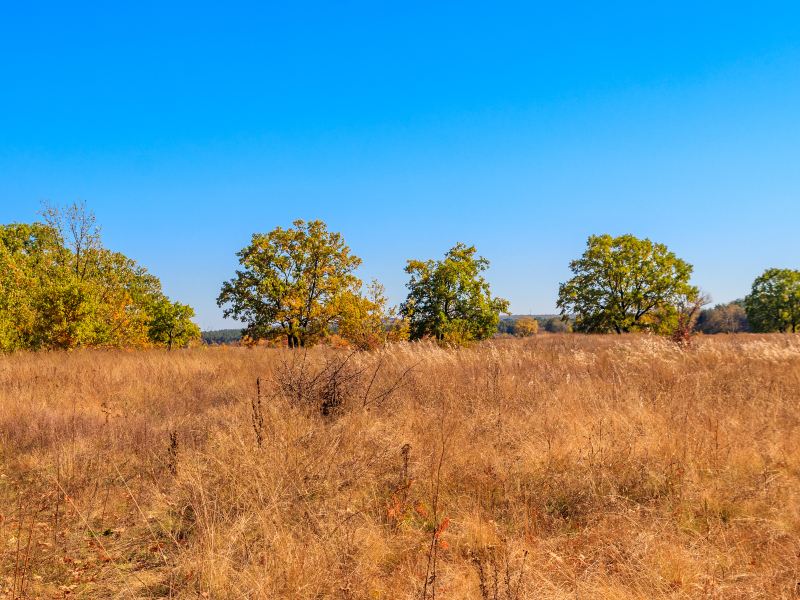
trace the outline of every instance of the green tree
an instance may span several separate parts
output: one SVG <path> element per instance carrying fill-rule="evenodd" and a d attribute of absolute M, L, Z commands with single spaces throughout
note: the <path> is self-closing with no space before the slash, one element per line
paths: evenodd
<path fill-rule="evenodd" d="M 800 271 L 796 270 L 771 268 L 767 270 L 753 282 L 751 292 L 745 299 L 745 307 L 748 321 L 755 332 L 790 332 L 795 333 L 800 331 Z"/>
<path fill-rule="evenodd" d="M 41 224 L 12 224 L 0 226 L 0 351 L 10 351 L 20 348 L 35 349 L 33 334 L 38 319 L 37 304 L 56 267 L 56 256 L 58 252 L 57 239 L 53 230 Z"/>
<path fill-rule="evenodd" d="M 249 245 L 237 254 L 241 268 L 232 279 L 224 283 L 216 303 L 224 309 L 224 315 L 246 323 L 244 334 L 252 339 L 270 338 L 281 335 L 286 336 L 289 347 L 297 347 L 312 343 L 325 334 L 336 319 L 338 298 L 348 292 L 356 294 L 362 283 L 353 273 L 362 261 L 352 254 L 339 233 L 330 232 L 322 221 L 305 222 L 297 219 L 291 228 L 277 228 L 266 234 L 254 234 Z"/>
<path fill-rule="evenodd" d="M 491 296 L 490 286 L 481 274 L 488 269 L 489 263 L 484 257 L 476 257 L 476 247 L 459 243 L 446 253 L 444 260 L 409 260 L 405 270 L 410 276 L 408 297 L 401 307 L 401 313 L 408 321 L 410 338 L 415 340 L 429 335 L 440 341 L 461 343 L 488 338 L 497 331 L 500 314 L 508 311 L 509 304 L 507 300 Z"/>
<path fill-rule="evenodd" d="M 184 347 L 200 337 L 200 329 L 192 320 L 195 314 L 191 306 L 177 302 L 172 302 L 166 298 L 160 298 L 150 310 L 148 329 L 148 334 L 151 341 L 157 344 L 166 346 L 169 351 L 175 346 Z"/>
<path fill-rule="evenodd" d="M 699 290 L 689 283 L 692 267 L 661 244 L 627 235 L 616 237 L 602 235 L 589 237 L 583 256 L 569 264 L 574 276 L 567 282 L 560 285 L 557 305 L 561 310 L 562 318 L 574 317 L 574 331 L 585 332 L 627 332 L 648 330 L 663 333 L 671 333 L 678 325 L 682 306 L 693 304 L 699 297 Z"/>

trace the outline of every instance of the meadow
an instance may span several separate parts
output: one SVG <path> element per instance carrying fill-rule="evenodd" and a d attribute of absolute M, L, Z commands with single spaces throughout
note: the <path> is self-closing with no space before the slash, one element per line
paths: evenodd
<path fill-rule="evenodd" d="M 524 339 L 496 340 L 461 349 L 444 349 L 428 343 L 399 343 L 371 353 L 320 347 L 306 350 L 209 346 L 183 350 L 22 352 L 0 357 L 0 596 L 4 598 L 186 598 L 396 599 L 795 598 L 800 596 L 800 337 L 779 334 L 698 336 L 689 347 L 647 335 L 597 336 L 543 334 Z"/>

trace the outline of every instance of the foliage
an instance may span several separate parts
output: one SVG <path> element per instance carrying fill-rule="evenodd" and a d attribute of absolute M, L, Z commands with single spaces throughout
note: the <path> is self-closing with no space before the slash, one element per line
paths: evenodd
<path fill-rule="evenodd" d="M 224 283 L 216 303 L 224 308 L 224 315 L 247 323 L 243 334 L 254 340 L 285 335 L 290 348 L 314 343 L 327 332 L 338 316 L 338 304 L 345 293 L 356 294 L 362 282 L 352 273 L 362 261 L 352 254 L 339 233 L 330 232 L 322 221 L 295 220 L 293 228 L 284 229 L 279 227 L 266 234 L 253 234 L 251 244 L 237 253 L 242 269 L 237 271 L 234 278 Z"/>
<path fill-rule="evenodd" d="M 537 321 L 538 327 L 537 331 L 546 331 L 552 333 L 568 332 L 571 331 L 571 325 L 569 321 L 564 321 L 559 315 L 538 314 L 540 315 L 513 315 L 501 317 L 498 327 L 498 334 L 515 335 L 515 331 L 517 320 L 530 318 Z"/>
<path fill-rule="evenodd" d="M 697 331 L 707 334 L 724 333 L 736 333 L 749 331 L 749 325 L 745 309 L 743 299 L 725 304 L 718 304 L 711 308 L 702 311 L 697 321 L 696 327 Z"/>
<path fill-rule="evenodd" d="M 9 351 L 21 348 L 32 348 L 35 328 L 39 319 L 37 308 L 42 287 L 51 280 L 57 245 L 54 231 L 43 224 L 16 224 L 0 226 L 0 350 Z"/>
<path fill-rule="evenodd" d="M 416 340 L 430 335 L 438 340 L 459 344 L 488 338 L 496 332 L 500 314 L 508 311 L 509 304 L 507 300 L 491 296 L 489 285 L 481 274 L 490 266 L 485 258 L 475 256 L 476 248 L 459 243 L 446 253 L 444 260 L 430 261 L 409 260 L 405 271 L 411 276 L 408 285 L 409 295 L 401 307 L 401 314 L 408 320 L 410 338 Z"/>
<path fill-rule="evenodd" d="M 242 329 L 221 329 L 219 330 L 211 330 L 201 332 L 201 338 L 204 344 L 231 344 L 240 341 L 242 337 Z"/>
<path fill-rule="evenodd" d="M 518 319 L 514 322 L 514 335 L 521 337 L 528 337 L 538 333 L 539 327 L 539 323 L 537 319 L 525 316 Z"/>
<path fill-rule="evenodd" d="M 149 326 L 149 338 L 155 343 L 164 345 L 170 350 L 175 346 L 183 347 L 200 337 L 199 327 L 191 320 L 194 316 L 194 310 L 190 306 L 176 302 L 172 302 L 166 298 L 162 298 L 153 305 L 151 312 Z"/>
<path fill-rule="evenodd" d="M 567 333 L 572 331 L 572 326 L 571 322 L 560 317 L 549 317 L 544 322 L 544 330 L 550 333 Z"/>
<path fill-rule="evenodd" d="M 753 282 L 751 293 L 745 299 L 745 307 L 748 320 L 754 331 L 761 332 L 790 332 L 794 333 L 800 331 L 800 271 L 796 270 L 771 268 L 767 270 Z"/>
<path fill-rule="evenodd" d="M 583 256 L 569 264 L 574 277 L 560 286 L 557 306 L 561 309 L 562 317 L 575 316 L 574 330 L 582 332 L 612 332 L 653 331 L 659 333 L 671 333 L 679 326 L 680 304 L 692 304 L 699 296 L 699 290 L 689 284 L 692 267 L 661 244 L 629 235 L 614 237 L 607 235 L 589 237 Z"/>
<path fill-rule="evenodd" d="M 337 314 L 337 333 L 343 338 L 357 347 L 363 349 L 374 349 L 390 341 L 399 341 L 408 338 L 407 328 L 404 321 L 397 318 L 394 309 L 388 308 L 384 287 L 374 279 L 364 293 L 349 291 L 342 294 L 338 299 Z"/>
<path fill-rule="evenodd" d="M 21 349 L 68 349 L 83 346 L 144 346 L 159 342 L 150 336 L 153 311 L 161 303 L 168 301 L 161 291 L 159 280 L 124 255 L 103 248 L 94 217 L 82 204 L 73 204 L 64 210 L 48 206 L 43 213 L 44 223 L 0 225 L 0 351 L 11 351 Z M 199 334 L 195 326 L 184 334 L 191 337 Z"/>

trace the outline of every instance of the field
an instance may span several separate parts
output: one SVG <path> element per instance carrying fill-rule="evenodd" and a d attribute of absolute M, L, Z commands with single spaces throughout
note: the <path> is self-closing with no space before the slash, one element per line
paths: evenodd
<path fill-rule="evenodd" d="M 355 599 L 800 598 L 800 338 L 789 336 L 702 336 L 688 349 L 655 337 L 542 335 L 524 340 L 500 340 L 456 351 L 423 344 L 406 344 L 367 354 L 318 347 L 306 352 L 261 348 L 201 348 L 178 351 L 87 351 L 9 355 L 0 360 L 0 598 L 350 598 Z"/>

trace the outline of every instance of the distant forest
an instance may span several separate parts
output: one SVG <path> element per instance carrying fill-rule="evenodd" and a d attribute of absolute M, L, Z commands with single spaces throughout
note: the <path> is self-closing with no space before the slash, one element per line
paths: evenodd
<path fill-rule="evenodd" d="M 217 330 L 203 331 L 201 335 L 202 342 L 210 345 L 229 344 L 237 342 L 242 338 L 242 329 L 221 329 Z"/>
<path fill-rule="evenodd" d="M 695 326 L 695 331 L 706 334 L 727 333 L 738 333 L 752 331 L 748 323 L 743 300 L 738 300 L 725 304 L 718 304 L 713 307 L 702 310 Z M 558 314 L 543 314 L 539 315 L 510 315 L 502 317 L 498 324 L 498 335 L 520 335 L 518 324 L 522 321 L 532 319 L 537 322 L 538 330 L 551 333 L 567 333 L 571 331 L 571 321 L 565 322 Z M 220 329 L 202 332 L 202 342 L 209 345 L 236 344 L 242 338 L 243 329 Z"/>

